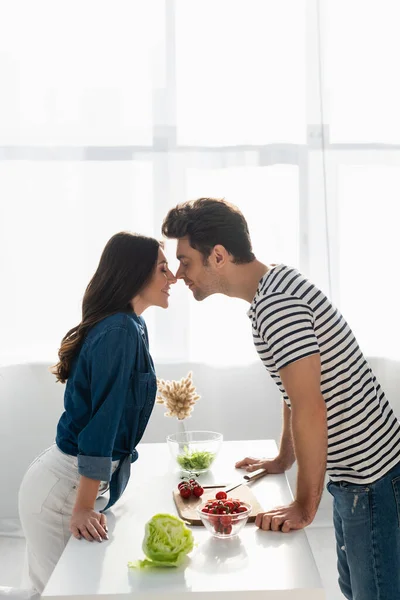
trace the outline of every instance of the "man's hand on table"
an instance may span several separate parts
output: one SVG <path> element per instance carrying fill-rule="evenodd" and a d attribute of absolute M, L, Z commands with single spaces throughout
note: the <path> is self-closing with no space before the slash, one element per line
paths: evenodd
<path fill-rule="evenodd" d="M 301 505 L 297 500 L 288 505 L 275 508 L 257 515 L 255 523 L 260 529 L 265 530 L 280 531 L 284 533 L 288 533 L 291 530 L 303 529 L 312 522 L 315 516 L 315 512 L 311 512 L 305 507 Z"/>
<path fill-rule="evenodd" d="M 280 474 L 285 472 L 290 467 L 286 466 L 279 456 L 272 459 L 259 459 L 251 457 L 247 457 L 240 461 L 235 464 L 235 467 L 244 469 L 248 472 L 252 472 L 257 470 L 262 469 L 266 470 L 268 474 Z"/>
<path fill-rule="evenodd" d="M 312 522 L 315 516 L 315 511 L 311 511 L 301 505 L 297 500 L 287 506 L 277 507 L 266 512 L 260 513 L 257 515 L 255 523 L 259 528 L 263 530 L 282 531 L 283 533 L 304 528 Z M 281 474 L 291 467 L 291 464 L 287 464 L 278 456 L 273 459 L 259 459 L 251 457 L 247 457 L 235 464 L 235 467 L 244 469 L 248 472 L 252 472 L 260 469 L 265 469 L 268 474 Z"/>

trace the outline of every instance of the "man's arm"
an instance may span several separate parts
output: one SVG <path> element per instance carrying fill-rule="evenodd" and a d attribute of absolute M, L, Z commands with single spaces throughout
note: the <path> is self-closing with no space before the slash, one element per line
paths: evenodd
<path fill-rule="evenodd" d="M 283 426 L 280 443 L 279 453 L 277 457 L 285 467 L 285 470 L 288 470 L 295 462 L 296 458 L 293 441 L 292 430 L 292 419 L 291 410 L 283 399 Z"/>
<path fill-rule="evenodd" d="M 298 466 L 297 486 L 295 500 L 288 506 L 282 507 L 257 515 L 256 524 L 263 529 L 281 530 L 285 533 L 291 529 L 300 529 L 311 523 L 315 516 L 319 504 L 323 489 L 326 465 L 327 447 L 327 425 L 326 406 L 320 388 L 321 370 L 319 354 L 315 354 L 290 364 L 279 371 L 280 377 L 291 403 L 291 424 L 293 444 Z"/>
<path fill-rule="evenodd" d="M 294 448 L 298 466 L 297 486 L 295 499 L 313 519 L 317 510 L 323 490 L 326 467 L 327 447 L 327 424 L 326 405 L 320 389 L 321 366 L 320 365 L 320 354 L 316 354 L 291 364 L 280 371 L 281 380 L 290 399 L 292 416 L 291 420 Z"/>

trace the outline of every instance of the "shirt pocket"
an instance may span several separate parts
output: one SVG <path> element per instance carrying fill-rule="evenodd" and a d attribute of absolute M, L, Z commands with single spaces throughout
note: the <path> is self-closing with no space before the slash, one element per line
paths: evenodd
<path fill-rule="evenodd" d="M 136 446 L 142 437 L 145 430 L 155 402 L 156 392 L 157 388 L 156 377 L 154 371 L 146 372 L 140 372 L 134 369 L 131 378 L 133 401 L 129 411 L 131 416 L 127 421 L 133 425 L 130 431 L 129 436 L 131 452 Z"/>
<path fill-rule="evenodd" d="M 149 384 L 151 380 L 152 374 L 151 372 L 141 372 L 134 369 L 131 374 L 131 387 L 133 398 L 133 404 L 136 409 L 142 409 L 146 402 L 148 394 Z"/>
<path fill-rule="evenodd" d="M 154 374 L 151 374 L 151 379 L 149 380 L 146 400 L 140 412 L 139 419 L 138 427 L 136 437 L 136 441 L 135 446 L 139 443 L 143 435 L 152 412 L 155 402 L 157 387 L 156 378 L 155 380 Z"/>

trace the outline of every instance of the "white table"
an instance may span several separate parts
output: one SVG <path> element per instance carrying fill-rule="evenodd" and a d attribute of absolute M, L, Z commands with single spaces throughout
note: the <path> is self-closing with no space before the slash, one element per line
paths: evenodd
<path fill-rule="evenodd" d="M 282 600 L 286 599 L 307 600 L 322 600 L 325 596 L 315 562 L 304 531 L 295 531 L 288 534 L 261 531 L 253 524 L 247 524 L 237 537 L 227 540 L 212 538 L 204 527 L 192 527 L 196 545 L 186 564 L 176 569 L 130 570 L 126 563 L 143 557 L 142 544 L 145 524 L 155 513 L 162 512 L 176 513 L 171 491 L 179 481 L 179 474 L 169 454 L 166 444 L 144 444 L 139 447 L 139 460 L 133 464 L 130 482 L 122 498 L 108 513 L 109 541 L 99 543 L 71 538 L 42 596 L 46 600 L 97 600 L 100 594 L 103 600 L 121 600 L 128 597 L 137 600 L 231 600 Z M 210 473 L 198 477 L 202 483 L 230 483 L 240 480 L 244 472 L 234 468 L 235 461 L 247 456 L 274 456 L 276 452 L 275 441 L 225 441 Z M 252 484 L 252 489 L 264 509 L 291 502 L 292 496 L 284 475 L 270 475 Z"/>

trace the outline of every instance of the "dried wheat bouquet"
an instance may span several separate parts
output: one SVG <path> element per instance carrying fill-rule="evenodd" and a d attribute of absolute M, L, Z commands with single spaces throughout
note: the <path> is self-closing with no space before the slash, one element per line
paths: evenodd
<path fill-rule="evenodd" d="M 195 404 L 201 398 L 197 393 L 192 380 L 192 372 L 189 372 L 187 376 L 179 381 L 165 381 L 161 379 L 157 379 L 158 394 L 157 399 L 157 404 L 164 404 L 168 410 L 164 415 L 170 417 L 177 417 L 180 421 L 190 416 Z"/>

